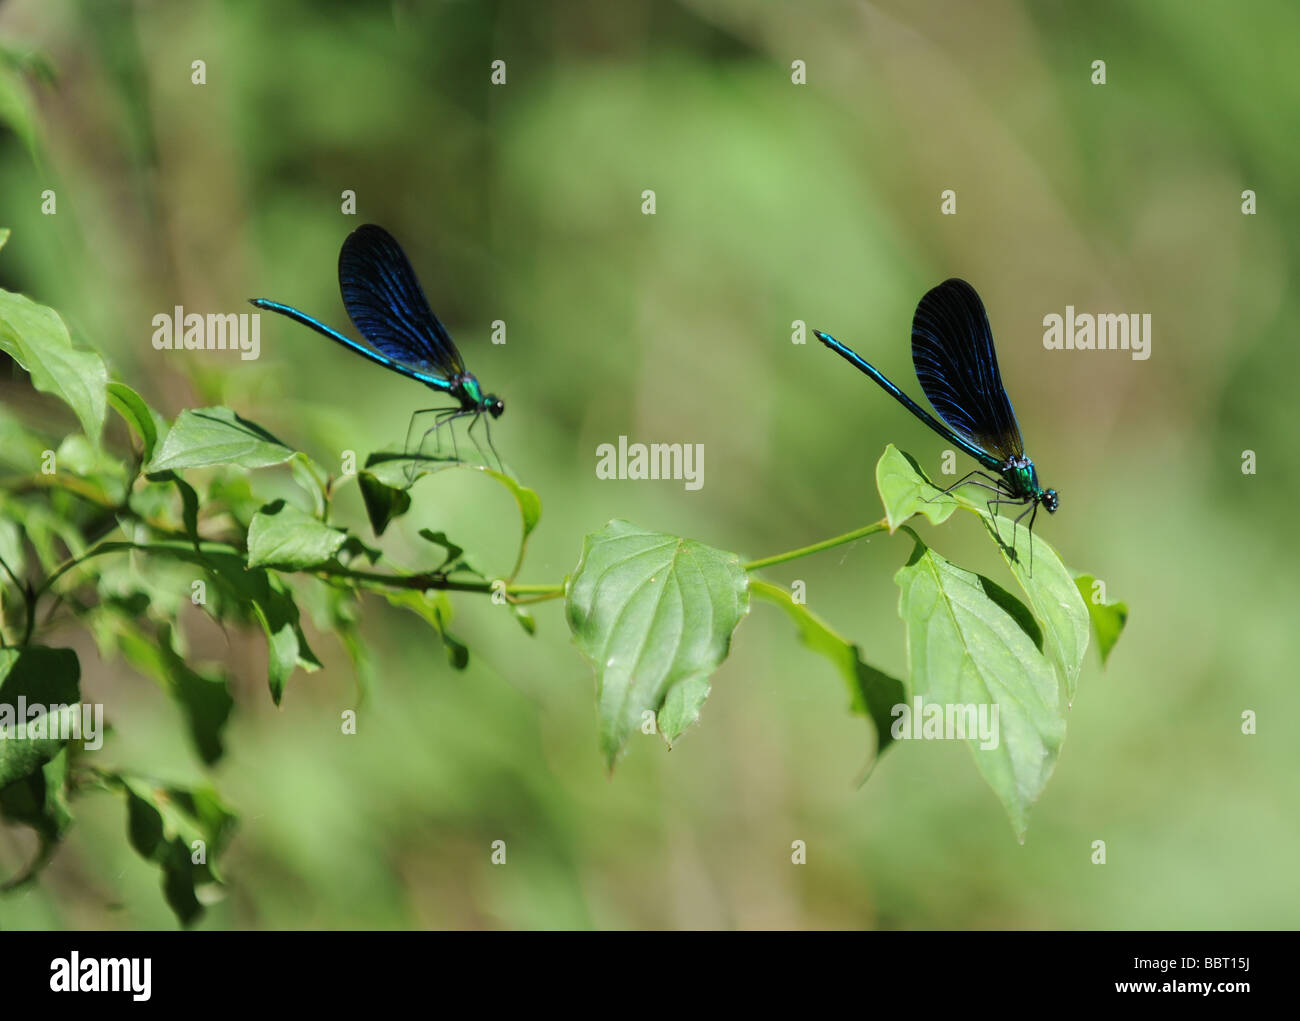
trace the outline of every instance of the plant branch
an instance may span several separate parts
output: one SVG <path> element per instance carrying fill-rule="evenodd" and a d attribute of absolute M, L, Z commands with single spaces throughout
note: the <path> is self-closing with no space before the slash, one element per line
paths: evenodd
<path fill-rule="evenodd" d="M 844 534 L 814 544 L 746 563 L 745 570 L 751 572 L 804 557 L 854 541 L 888 529 L 888 519 L 882 519 L 877 522 Z"/>

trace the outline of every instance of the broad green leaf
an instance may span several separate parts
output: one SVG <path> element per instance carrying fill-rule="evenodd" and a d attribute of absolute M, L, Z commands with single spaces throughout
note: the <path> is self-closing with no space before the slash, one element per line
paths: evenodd
<path fill-rule="evenodd" d="M 242 418 L 227 407 L 183 411 L 144 470 L 149 473 L 228 464 L 250 469 L 280 464 L 290 459 L 295 452 L 259 426 Z"/>
<path fill-rule="evenodd" d="M 595 668 L 601 749 L 610 769 L 630 736 L 641 726 L 644 712 L 656 713 L 659 731 L 670 744 L 696 719 L 708 692 L 708 676 L 726 659 L 733 631 L 749 610 L 747 576 L 739 556 L 687 539 L 643 529 L 618 519 L 585 539 L 582 557 L 566 587 L 566 615 L 577 646 Z"/>
<path fill-rule="evenodd" d="M 1104 666 L 1111 651 L 1117 642 L 1126 624 L 1129 611 L 1126 602 L 1102 602 L 1102 591 L 1097 589 L 1097 579 L 1089 574 L 1079 574 L 1075 579 L 1078 590 L 1091 619 L 1094 632 L 1097 637 L 1100 656 Z"/>
<path fill-rule="evenodd" d="M 1006 808 L 1018 839 L 1023 842 L 1030 811 L 1054 769 L 1066 728 L 1058 681 L 1052 667 L 1014 617 L 1003 608 L 1014 597 L 981 576 L 964 571 L 932 552 L 917 537 L 913 555 L 895 577 L 900 589 L 899 612 L 906 626 L 912 695 L 923 702 L 922 722 L 934 706 L 942 714 L 972 712 L 957 707 L 985 707 L 985 722 L 996 722 L 996 737 L 983 748 L 980 735 L 966 736 L 978 768 Z M 900 734 L 909 734 L 918 723 L 905 713 L 895 722 Z"/>
<path fill-rule="evenodd" d="M 1072 577 L 1050 544 L 1022 528 L 1016 530 L 1016 548 L 1009 546 L 1011 523 L 1004 517 L 999 517 L 996 532 L 993 521 L 985 509 L 967 506 L 980 515 L 990 535 L 998 545 L 1006 563 L 1029 598 L 1030 605 L 1043 630 L 1043 649 L 1066 688 L 1067 701 L 1072 704 L 1076 693 L 1079 674 L 1089 639 L 1089 615 Z M 1031 574 L 1027 552 L 1031 541 L 1033 550 Z"/>
<path fill-rule="evenodd" d="M 143 443 L 143 462 L 147 463 L 152 459 L 158 436 L 157 416 L 134 390 L 122 383 L 114 381 L 107 384 L 107 398 L 109 403 L 118 413 L 140 436 Z"/>
<path fill-rule="evenodd" d="M 1088 615 L 1070 575 L 1051 546 L 1037 535 L 1032 535 L 1032 574 L 1030 570 L 1030 531 L 1001 515 L 995 520 L 984 501 L 972 498 L 962 488 L 931 503 L 925 503 L 926 495 L 937 497 L 936 490 L 911 457 L 891 446 L 887 447 L 876 469 L 881 493 L 891 525 L 900 524 L 914 513 L 923 513 L 937 524 L 959 506 L 979 516 L 1029 599 L 1034 615 L 1042 626 L 1041 647 L 1066 687 L 1067 697 L 1072 703 L 1088 638 Z M 947 508 L 941 512 L 930 513 L 936 507 Z"/>
<path fill-rule="evenodd" d="M 889 444 L 877 463 L 876 472 L 877 487 L 885 510 L 891 534 L 904 522 L 914 514 L 921 513 L 934 524 L 943 523 L 959 505 L 952 496 L 944 494 L 929 479 L 910 455 Z"/>
<path fill-rule="evenodd" d="M 0 648 L 0 740 L 0 789 L 30 775 L 60 752 L 67 742 L 65 735 L 80 735 L 81 716 L 78 657 L 73 650 L 30 646 L 20 649 Z M 32 707 L 40 707 L 40 712 L 32 714 Z"/>
<path fill-rule="evenodd" d="M 347 539 L 346 533 L 326 524 L 281 499 L 263 507 L 251 522 L 247 541 L 250 567 L 273 567 L 284 570 L 301 570 L 318 566 L 333 557 Z"/>
<path fill-rule="evenodd" d="M 19 294 L 0 290 L 0 349 L 11 356 L 30 374 L 33 386 L 38 390 L 58 397 L 71 407 L 91 441 L 98 444 L 106 412 L 107 372 L 103 360 L 96 352 L 74 348 L 66 326 L 57 313 Z"/>
<path fill-rule="evenodd" d="M 135 668 L 158 682 L 182 710 L 194 745 L 204 763 L 210 766 L 216 763 L 224 754 L 223 735 L 234 705 L 227 676 L 220 673 L 204 674 L 190 667 L 174 650 L 170 627 L 164 625 L 156 639 L 148 636 L 132 625 L 120 624 L 119 647 Z"/>
<path fill-rule="evenodd" d="M 235 816 L 209 787 L 189 789 L 155 786 L 137 777 L 117 776 L 114 780 L 126 796 L 128 838 L 137 854 L 160 867 L 164 897 L 182 925 L 188 927 L 196 921 L 203 911 L 198 892 L 214 890 L 221 881 L 214 862 L 228 842 L 235 826 Z"/>
<path fill-rule="evenodd" d="M 358 482 L 365 507 L 375 535 L 381 536 L 393 519 L 406 513 L 412 504 L 409 494 L 405 489 L 392 487 L 380 481 L 374 473 L 364 470 L 359 473 Z"/>
<path fill-rule="evenodd" d="M 858 646 L 844 638 L 804 605 L 797 603 L 785 589 L 758 579 L 750 579 L 751 594 L 780 606 L 794 623 L 804 644 L 830 661 L 840 672 L 847 685 L 851 712 L 870 718 L 876 729 L 876 759 L 893 743 L 892 726 L 895 706 L 904 701 L 906 693 L 904 683 L 863 662 Z"/>
<path fill-rule="evenodd" d="M 418 458 L 387 452 L 379 452 L 369 456 L 365 467 L 375 480 L 386 486 L 394 488 L 408 488 L 417 480 L 425 475 L 434 474 L 448 469 L 459 468 L 483 472 L 497 481 L 509 491 L 515 500 L 521 516 L 521 539 L 517 558 L 509 577 L 513 579 L 517 574 L 523 561 L 529 537 L 539 522 L 541 513 L 541 502 L 536 492 L 524 486 L 511 476 L 484 465 L 448 459 Z M 413 479 L 407 479 L 407 473 L 413 463 L 418 466 Z"/>

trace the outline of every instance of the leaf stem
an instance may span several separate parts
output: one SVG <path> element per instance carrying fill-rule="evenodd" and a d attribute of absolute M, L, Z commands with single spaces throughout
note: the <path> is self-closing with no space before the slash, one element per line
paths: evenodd
<path fill-rule="evenodd" d="M 121 506 L 111 499 L 102 489 L 87 481 L 71 475 L 57 473 L 48 475 L 42 474 L 0 479 L 0 489 L 19 494 L 59 488 L 63 489 L 95 505 L 112 510 L 122 510 Z"/>
<path fill-rule="evenodd" d="M 311 571 L 321 578 L 338 578 L 366 583 L 373 586 L 422 591 L 430 589 L 491 594 L 497 581 L 491 579 L 480 581 L 459 581 L 448 578 L 440 572 L 424 572 L 408 575 L 398 575 L 358 570 L 340 566 L 324 565 Z M 563 584 L 517 584 L 507 583 L 505 589 L 506 596 L 524 595 L 540 597 L 537 601 L 556 597 L 563 594 Z"/>
<path fill-rule="evenodd" d="M 888 529 L 888 520 L 883 518 L 879 521 L 849 532 L 814 544 L 746 563 L 745 570 L 750 572 L 760 570 L 778 564 L 808 556 L 841 545 L 846 544 Z"/>

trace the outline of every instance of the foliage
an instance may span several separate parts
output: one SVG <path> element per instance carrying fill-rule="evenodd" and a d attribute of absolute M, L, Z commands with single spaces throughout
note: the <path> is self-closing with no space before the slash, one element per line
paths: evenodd
<path fill-rule="evenodd" d="M 29 372 L 33 387 L 68 404 L 83 429 L 59 440 L 48 428 L 6 417 L 8 474 L 0 488 L 0 714 L 9 706 L 15 726 L 0 742 L 0 815 L 37 832 L 38 853 L 7 887 L 32 881 L 72 822 L 72 800 L 94 790 L 123 799 L 131 848 L 159 868 L 164 896 L 181 924 L 191 924 L 222 883 L 215 859 L 235 827 L 235 815 L 208 784 L 180 787 L 100 763 L 99 739 L 79 727 L 81 659 L 72 649 L 42 644 L 71 624 L 92 631 L 106 660 L 119 657 L 173 700 L 198 760 L 208 769 L 220 762 L 235 701 L 227 670 L 189 661 L 186 636 L 201 614 L 229 628 L 260 628 L 266 640 L 268 694 L 279 705 L 295 673 L 320 667 L 302 626 L 302 606 L 326 607 L 323 630 L 334 633 L 355 659 L 364 645 L 355 627 L 370 592 L 419 615 L 444 640 L 452 666 L 464 669 L 471 650 L 448 631 L 451 592 L 480 595 L 507 606 L 531 634 L 527 603 L 562 598 L 576 647 L 594 668 L 600 749 L 610 770 L 636 732 L 658 732 L 670 745 L 696 722 L 754 595 L 781 608 L 809 649 L 827 658 L 846 679 L 851 711 L 872 720 L 878 757 L 904 733 L 895 719 L 909 695 L 930 704 L 996 706 L 1002 734 L 993 748 L 976 733 L 964 736 L 1022 840 L 1030 809 L 1052 773 L 1065 732 L 1065 707 L 1075 693 L 1091 620 L 1105 658 L 1125 624 L 1125 606 L 1085 605 L 1092 577 L 1073 578 L 1038 535 L 1015 548 L 980 504 L 939 492 L 908 456 L 889 445 L 876 470 L 886 518 L 848 535 L 758 561 L 616 519 L 586 537 L 574 571 L 560 583 L 517 583 L 542 508 L 538 495 L 502 471 L 467 462 L 376 452 L 359 472 L 334 476 L 255 423 L 225 406 L 186 410 L 170 423 L 127 384 L 111 381 L 98 353 L 74 345 L 59 314 L 20 295 L 0 291 L 0 347 Z M 912 551 L 896 575 L 910 667 L 907 682 L 886 675 L 806 606 L 756 572 L 873 533 L 901 529 L 912 538 Z M 390 523 L 412 509 L 411 486 L 427 475 L 451 470 L 481 472 L 500 484 L 519 508 L 520 528 L 514 567 L 506 578 L 489 578 L 457 540 L 425 528 L 427 563 L 403 565 L 377 544 Z M 919 514 L 940 525 L 961 507 L 981 517 L 1028 602 L 943 558 L 903 524 Z M 370 528 L 332 519 L 336 495 L 354 481 L 360 486 Z M 262 495 L 267 474 L 288 472 L 295 497 Z M 131 431 L 100 445 L 106 408 L 112 408 Z M 45 718 L 18 720 L 21 705 L 50 707 Z M 1022 557 L 1033 542 L 1033 572 Z"/>

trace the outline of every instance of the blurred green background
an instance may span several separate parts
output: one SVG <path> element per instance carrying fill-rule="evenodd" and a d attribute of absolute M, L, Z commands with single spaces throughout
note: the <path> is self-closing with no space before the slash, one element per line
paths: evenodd
<path fill-rule="evenodd" d="M 1094 572 L 1132 609 L 1128 628 L 1104 673 L 1090 650 L 1060 763 L 1019 847 L 1000 806 L 958 743 L 900 743 L 857 789 L 870 738 L 831 665 L 801 648 L 780 610 L 755 604 L 697 726 L 671 751 L 642 737 L 608 779 L 598 758 L 591 674 L 571 645 L 559 602 L 540 605 L 533 639 L 480 597 L 457 597 L 457 629 L 475 653 L 462 674 L 420 621 L 371 598 L 364 612 L 376 673 L 357 737 L 339 737 L 339 712 L 357 704 L 356 677 L 336 640 L 312 635 L 326 670 L 293 678 L 281 711 L 266 696 L 263 640 L 187 621 L 196 658 L 227 661 L 240 681 L 226 756 L 211 778 L 242 817 L 224 865 L 230 892 L 200 923 L 209 928 L 474 927 L 1298 927 L 1297 717 L 1294 397 L 1300 101 L 1295 4 L 1065 3 L 488 2 L 306 3 L 15 0 L 0 7 L 0 37 L 12 54 L 44 53 L 57 76 L 0 92 L 0 114 L 35 131 L 0 136 L 0 196 L 12 237 L 0 257 L 0 283 L 52 306 L 161 412 L 224 402 L 327 464 L 399 441 L 424 392 L 273 316 L 263 316 L 261 360 L 153 350 L 151 319 L 159 311 L 246 312 L 245 298 L 268 295 L 346 326 L 335 277 L 337 246 L 356 224 L 377 221 L 397 234 L 474 372 L 508 402 L 493 438 L 545 507 L 521 582 L 557 582 L 575 565 L 584 535 L 616 517 L 759 557 L 875 521 L 874 461 L 891 440 L 936 471 L 942 443 L 821 345 L 791 344 L 793 320 L 835 332 L 916 395 L 908 348 L 911 311 L 924 290 L 950 275 L 968 278 L 984 296 L 1027 445 L 1062 510 L 1037 526 L 1072 568 Z M 38 885 L 0 902 L 5 927 L 171 927 L 155 871 L 129 851 L 114 798 L 83 798 L 76 828 Z M 910 550 L 904 537 L 878 537 L 768 572 L 774 582 L 806 581 L 809 604 L 896 676 L 907 671 L 893 575 Z M 85 699 L 105 702 L 117 729 L 102 755 L 178 782 L 203 776 L 174 709 L 160 693 L 72 630 L 60 638 L 82 654 Z M 508 495 L 488 481 L 457 471 L 424 481 L 385 546 L 416 561 L 419 527 L 445 529 L 499 572 L 513 560 L 516 520 Z M 705 484 L 597 481 L 595 447 L 618 439 L 705 444 Z M 1044 351 L 1042 317 L 1077 310 L 1152 313 L 1153 354 Z M 1013 585 L 972 518 L 921 531 L 948 558 Z M 0 829 L 3 871 L 25 860 L 29 834 Z M 941 190 L 957 191 L 958 215 L 939 215 Z M 489 844 L 507 841 L 508 866 L 491 866 Z M 807 842 L 808 865 L 790 865 L 791 841 Z M 357 216 L 340 214 L 343 190 L 357 192 Z M 1092 841 L 1107 841 L 1108 864 L 1090 863 Z M 791 61 L 806 61 L 808 84 L 791 84 Z M 57 192 L 57 215 L 40 215 L 45 188 Z M 507 344 L 487 340 L 494 319 L 507 322 Z M 1241 215 L 1245 188 L 1257 191 L 1258 214 Z M 1245 709 L 1258 713 L 1258 735 L 1240 733 Z M 191 61 L 205 60 L 207 84 L 191 85 Z M 1095 59 L 1107 61 L 1107 85 L 1090 84 Z M 657 214 L 641 214 L 642 190 L 656 191 Z M 1258 475 L 1241 473 L 1245 449 L 1258 453 Z M 496 59 L 506 61 L 507 85 L 488 82 Z"/>

